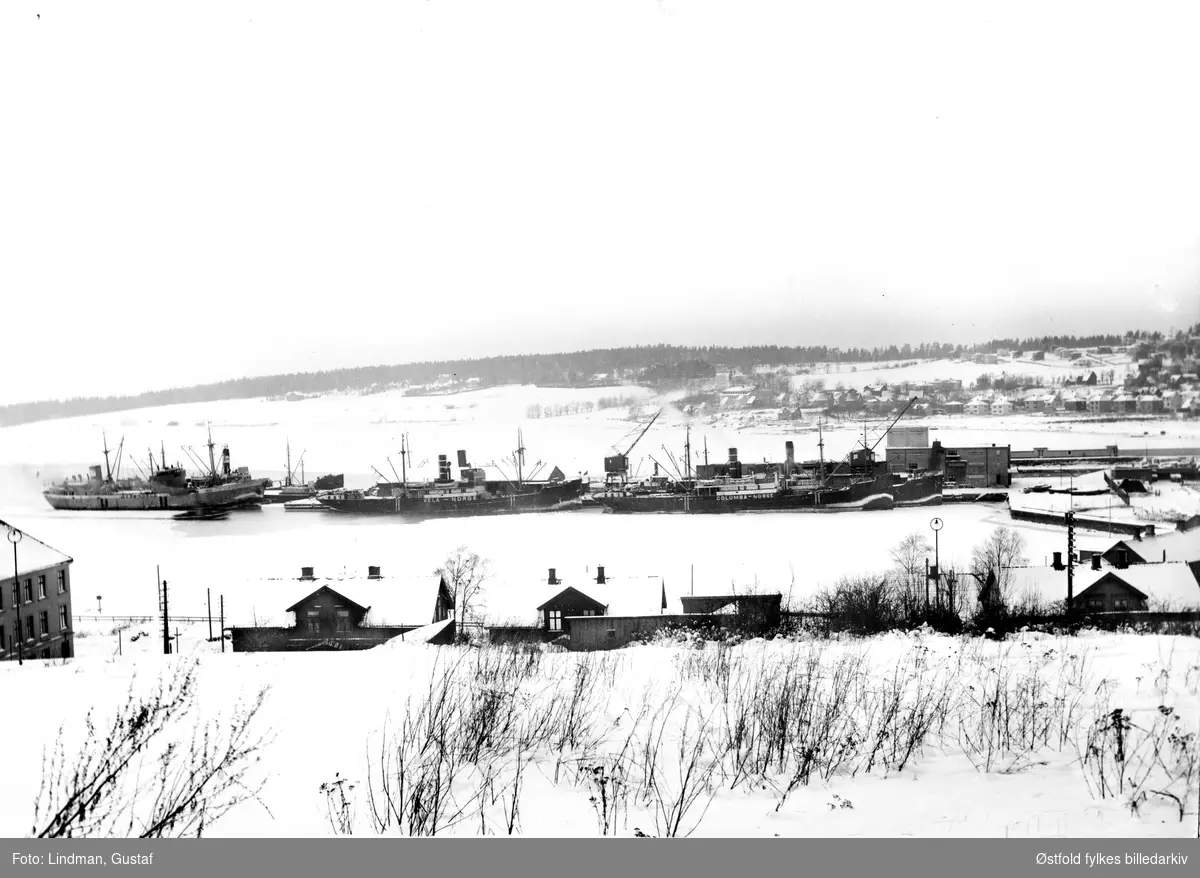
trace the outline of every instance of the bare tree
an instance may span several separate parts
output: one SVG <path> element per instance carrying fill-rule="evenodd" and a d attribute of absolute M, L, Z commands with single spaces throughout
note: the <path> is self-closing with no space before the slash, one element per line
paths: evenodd
<path fill-rule="evenodd" d="M 490 576 L 490 563 L 475 553 L 470 551 L 464 546 L 459 546 L 434 573 L 444 579 L 453 603 L 458 628 L 461 636 L 463 623 L 480 618 L 486 610 L 486 604 L 484 584 Z"/>
<path fill-rule="evenodd" d="M 975 547 L 972 553 L 972 568 L 975 574 L 986 579 L 989 572 L 995 575 L 996 592 L 992 599 L 1007 605 L 1014 579 L 1013 568 L 1027 563 L 1024 537 L 1018 532 L 1003 526 L 998 526 L 983 543 Z"/>
<path fill-rule="evenodd" d="M 905 596 L 910 601 L 916 600 L 921 592 L 920 586 L 922 581 L 920 577 L 924 569 L 924 563 L 932 548 L 923 534 L 917 530 L 904 537 L 892 550 L 890 554 L 898 570 L 904 574 Z"/>

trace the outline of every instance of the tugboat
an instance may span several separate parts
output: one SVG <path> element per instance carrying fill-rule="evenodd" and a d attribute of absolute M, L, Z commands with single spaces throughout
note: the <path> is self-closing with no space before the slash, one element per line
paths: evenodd
<path fill-rule="evenodd" d="M 406 438 L 402 439 L 402 472 L 399 481 L 389 481 L 376 469 L 381 481 L 367 491 L 338 490 L 318 495 L 319 502 L 338 513 L 404 516 L 417 519 L 540 512 L 577 508 L 586 489 L 582 479 L 567 479 L 556 466 L 547 479 L 539 480 L 535 478 L 545 464 L 539 464 L 530 478 L 524 476 L 525 448 L 519 431 L 518 446 L 512 457 L 516 478 L 488 479 L 484 468 L 470 464 L 465 450 L 458 450 L 459 479 L 454 479 L 451 463 L 445 454 L 438 457 L 438 476 L 434 481 L 414 482 L 408 479 L 408 457 L 412 454 Z"/>
<path fill-rule="evenodd" d="M 115 451 L 117 474 L 114 478 L 106 436 L 104 440 L 105 465 L 91 466 L 87 477 L 77 476 L 49 487 L 42 494 L 54 509 L 95 511 L 225 509 L 262 504 L 266 480 L 252 478 L 247 467 L 231 468 L 229 446 L 222 447 L 220 470 L 217 465 L 210 431 L 207 445 L 209 456 L 207 471 L 203 476 L 189 478 L 181 465 L 168 466 L 163 449 L 160 468 L 156 466 L 151 452 L 149 459 L 150 469 L 139 478 L 120 479 L 120 466 L 124 443 L 123 439 Z"/>

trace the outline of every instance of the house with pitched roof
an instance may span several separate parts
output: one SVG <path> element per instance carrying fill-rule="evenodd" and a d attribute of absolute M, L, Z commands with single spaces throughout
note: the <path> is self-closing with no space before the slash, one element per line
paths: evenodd
<path fill-rule="evenodd" d="M 240 625 L 230 626 L 234 652 L 355 650 L 370 648 L 420 630 L 421 641 L 438 644 L 453 643 L 455 632 L 454 604 L 444 576 L 384 577 L 378 567 L 369 567 L 366 576 L 315 577 L 313 568 L 305 567 L 298 578 L 261 580 L 243 583 L 239 589 Z"/>
<path fill-rule="evenodd" d="M 12 524 L 0 520 L 0 531 L 9 537 L 2 544 L 7 549 L 15 546 L 15 566 L 0 562 L 0 616 L 0 659 L 15 660 L 70 658 L 73 654 L 73 619 L 71 609 L 71 584 L 70 569 L 73 559 Z"/>
<path fill-rule="evenodd" d="M 1073 588 L 1076 609 L 1091 612 L 1156 611 L 1200 611 L 1200 565 L 1183 561 L 1132 564 L 1124 568 L 1109 566 L 1096 554 L 1089 564 L 1075 567 Z M 1053 565 L 1045 567 L 1015 569 L 1010 599 L 1018 604 L 1032 603 L 1047 607 L 1064 606 L 1067 596 L 1067 570 L 1065 565 Z"/>

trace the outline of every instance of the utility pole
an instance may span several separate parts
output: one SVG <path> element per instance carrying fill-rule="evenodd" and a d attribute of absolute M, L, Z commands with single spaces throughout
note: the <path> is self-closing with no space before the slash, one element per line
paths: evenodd
<path fill-rule="evenodd" d="M 1074 572 L 1075 536 L 1074 513 L 1069 511 L 1064 515 L 1067 527 L 1067 597 L 1066 604 L 1068 616 L 1072 616 L 1074 609 Z"/>
<path fill-rule="evenodd" d="M 211 588 L 206 589 L 207 595 L 208 621 L 208 639 L 211 644 L 212 638 L 212 618 L 211 595 Z"/>
<path fill-rule="evenodd" d="M 221 652 L 224 653 L 225 649 L 224 632 L 225 628 L 224 623 L 224 606 L 223 593 L 220 597 L 220 628 Z"/>
<path fill-rule="evenodd" d="M 162 580 L 161 585 L 163 625 L 163 641 L 164 655 L 170 655 L 172 650 L 171 647 L 171 638 L 169 626 L 168 584 L 166 580 Z"/>
<path fill-rule="evenodd" d="M 179 643 L 180 633 L 177 627 L 174 637 L 175 641 L 175 651 L 177 655 L 179 652 Z"/>

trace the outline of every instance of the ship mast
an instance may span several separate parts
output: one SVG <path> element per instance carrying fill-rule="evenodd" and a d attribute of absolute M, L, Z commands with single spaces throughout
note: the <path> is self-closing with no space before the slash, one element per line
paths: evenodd
<path fill-rule="evenodd" d="M 165 443 L 160 439 L 160 448 L 162 460 L 162 467 L 165 472 L 167 468 L 165 457 Z"/>
<path fill-rule="evenodd" d="M 401 451 L 402 465 L 402 481 L 403 491 L 406 496 L 407 493 L 407 485 L 406 462 L 407 457 L 411 453 L 407 446 L 406 434 L 402 434 L 402 447 Z"/>
<path fill-rule="evenodd" d="M 690 482 L 691 478 L 691 456 L 690 433 L 690 424 L 688 424 L 686 429 L 685 448 L 685 465 L 686 477 Z"/>
<path fill-rule="evenodd" d="M 102 433 L 103 440 L 106 472 L 107 482 L 112 483 L 112 474 L 109 459 L 110 451 L 107 446 L 106 434 Z"/>
<path fill-rule="evenodd" d="M 208 427 L 208 438 L 207 447 L 209 451 L 211 477 L 216 479 L 217 475 L 217 471 L 215 463 L 214 450 L 214 444 L 211 438 L 211 426 Z"/>
<path fill-rule="evenodd" d="M 292 469 L 290 461 L 290 439 L 288 439 L 286 444 L 287 454 L 287 474 L 285 480 L 285 487 L 290 487 L 292 484 Z"/>
<path fill-rule="evenodd" d="M 518 428 L 518 447 L 515 452 L 515 459 L 517 470 L 517 480 L 518 488 L 522 488 L 523 476 L 523 469 L 525 448 L 523 444 L 523 437 L 521 428 Z"/>

